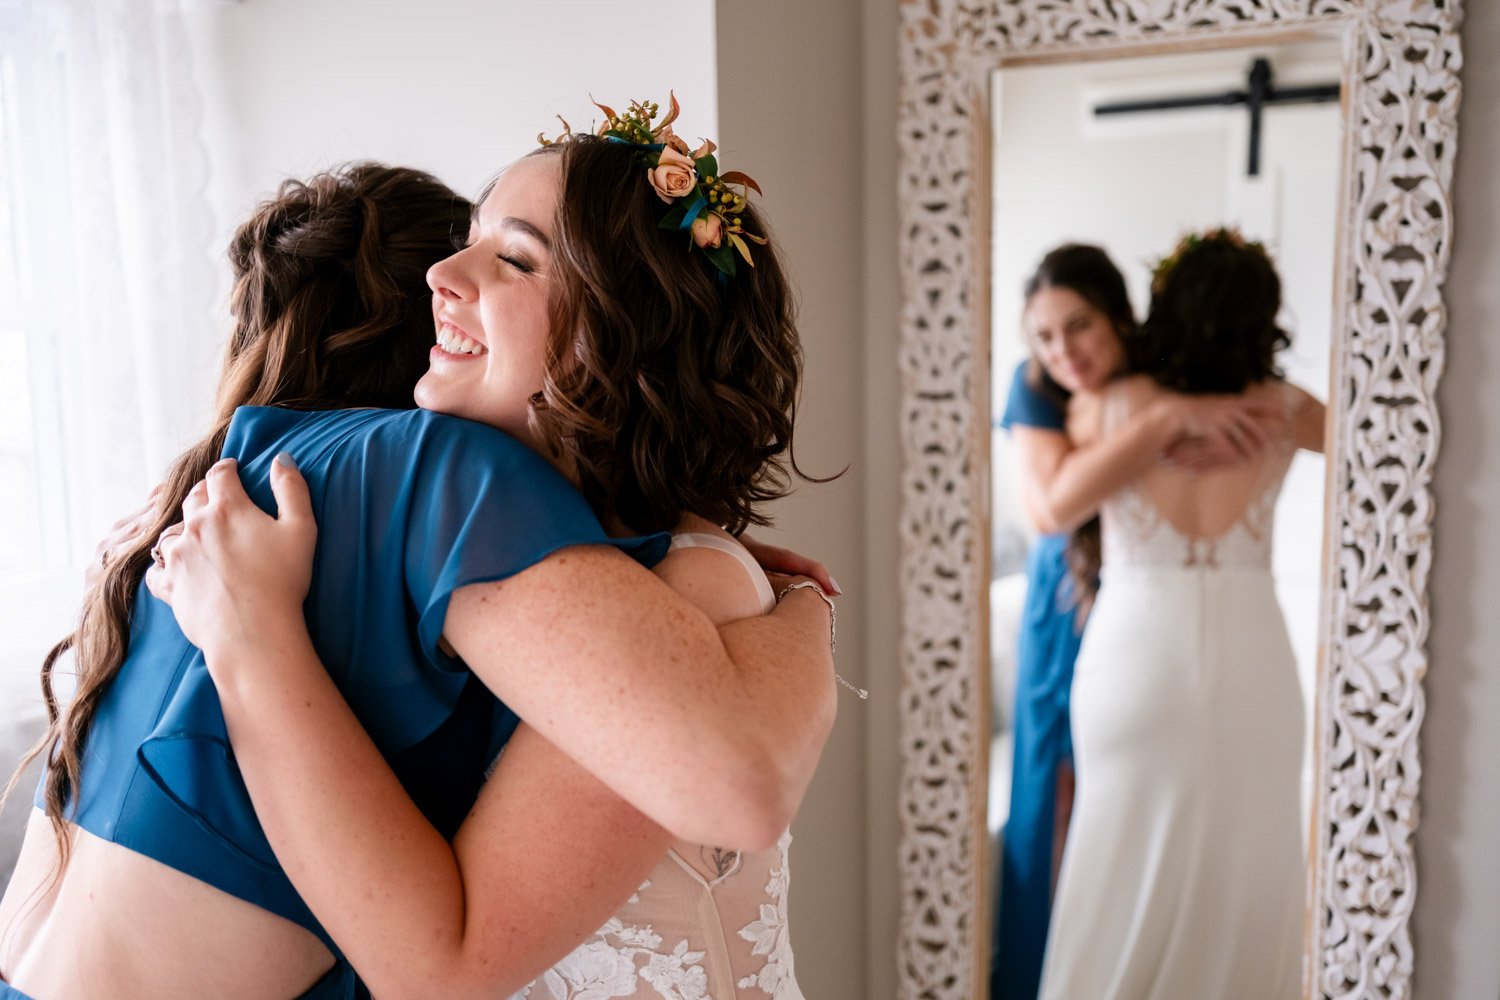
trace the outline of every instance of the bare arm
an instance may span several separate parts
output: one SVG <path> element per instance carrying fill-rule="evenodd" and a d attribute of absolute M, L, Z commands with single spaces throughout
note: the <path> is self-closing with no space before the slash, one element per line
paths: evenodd
<path fill-rule="evenodd" d="M 290 880 L 369 986 L 382 999 L 507 996 L 539 975 L 605 922 L 663 855 L 671 837 L 529 728 L 517 729 L 470 815 L 450 845 L 419 812 L 318 661 L 304 634 L 285 638 L 277 663 L 261 660 L 236 676 L 271 667 L 289 681 L 220 687 L 228 730 L 260 821 Z"/>
<path fill-rule="evenodd" d="M 816 595 L 793 590 L 771 615 L 733 622 L 717 632 L 706 615 L 623 554 L 599 547 L 562 552 L 508 580 L 461 589 L 450 604 L 446 633 L 460 655 L 517 714 L 642 811 L 685 839 L 751 850 L 769 848 L 788 824 L 808 785 L 832 720 L 833 675 L 827 610 Z"/>
<path fill-rule="evenodd" d="M 1199 438 L 1214 452 L 1243 459 L 1258 453 L 1272 437 L 1268 424 L 1281 418 L 1273 407 L 1232 397 L 1212 396 L 1191 397 L 1168 393 L 1149 402 L 1109 433 L 1103 434 L 1098 409 L 1103 403 L 1098 395 L 1075 395 L 1069 423 L 1071 433 L 1017 425 L 1012 432 L 1020 465 L 1018 478 L 1023 505 L 1037 530 L 1047 533 L 1069 532 L 1093 516 L 1102 502 L 1162 460 L 1171 445 L 1188 437 Z"/>
<path fill-rule="evenodd" d="M 1318 453 L 1324 453 L 1326 438 L 1326 407 L 1324 403 L 1305 391 L 1297 387 L 1298 401 L 1293 413 L 1292 422 L 1292 431 L 1294 442 L 1298 448 Z"/>
<path fill-rule="evenodd" d="M 604 921 L 641 882 L 666 848 L 669 836 L 525 725 L 512 738 L 481 798 L 450 846 L 419 813 L 319 662 L 300 618 L 269 604 L 254 612 L 261 638 L 216 648 L 211 662 L 238 761 L 262 824 L 293 884 L 379 997 L 506 996 L 551 966 Z M 742 574 L 740 592 L 723 585 L 726 556 L 713 551 L 674 552 L 659 570 L 716 623 L 758 611 Z M 171 543 L 170 571 L 153 571 L 152 585 L 166 592 L 216 586 L 203 558 L 217 536 L 190 513 L 185 540 Z M 832 683 L 812 699 L 832 715 Z M 820 747 L 826 728 L 812 736 Z"/>

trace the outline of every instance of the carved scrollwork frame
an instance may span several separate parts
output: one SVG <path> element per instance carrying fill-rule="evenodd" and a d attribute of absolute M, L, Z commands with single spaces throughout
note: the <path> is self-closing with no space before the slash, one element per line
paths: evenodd
<path fill-rule="evenodd" d="M 1309 871 L 1304 996 L 1342 1000 L 1409 997 L 1413 960 L 1410 922 L 1415 896 L 1414 854 L 1433 516 L 1431 485 L 1439 435 L 1436 389 L 1443 368 L 1446 313 L 1441 295 L 1452 247 L 1451 185 L 1459 109 L 1459 0 L 902 0 L 899 107 L 902 424 L 902 667 L 901 898 L 897 993 L 905 1000 L 964 1000 L 984 996 L 989 940 L 984 823 L 989 719 L 987 626 L 989 427 L 989 78 L 1003 64 L 1119 56 L 1335 35 L 1344 38 L 1344 134 L 1328 448 L 1328 492 L 1316 737 L 1315 800 Z"/>

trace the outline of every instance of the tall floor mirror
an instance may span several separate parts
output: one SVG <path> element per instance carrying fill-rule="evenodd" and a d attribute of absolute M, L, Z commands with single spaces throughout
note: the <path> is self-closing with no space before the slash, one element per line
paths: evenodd
<path fill-rule="evenodd" d="M 1386 997 L 1409 995 L 1417 786 L 1437 416 L 1458 92 L 1458 12 L 1449 3 L 1171 2 L 1144 5 L 1032 0 L 977 5 L 925 0 L 904 4 L 901 109 L 904 424 L 902 910 L 897 989 L 902 998 Z M 1241 339 L 1215 342 L 1214 323 Z"/>

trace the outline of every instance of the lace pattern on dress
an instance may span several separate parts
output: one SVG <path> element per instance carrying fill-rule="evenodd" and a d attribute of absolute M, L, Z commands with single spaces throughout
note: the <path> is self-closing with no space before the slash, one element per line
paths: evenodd
<path fill-rule="evenodd" d="M 1189 568 L 1270 569 L 1276 502 L 1296 448 L 1288 435 L 1274 455 L 1269 457 L 1264 484 L 1238 520 L 1222 533 L 1212 536 L 1198 536 L 1179 531 L 1138 483 L 1124 487 L 1101 505 L 1103 566 L 1143 566 Z M 1106 431 L 1120 424 L 1128 416 L 1126 402 L 1117 385 L 1106 390 L 1102 414 Z M 1291 387 L 1283 385 L 1281 394 L 1289 426 L 1296 397 Z"/>
<path fill-rule="evenodd" d="M 1276 477 L 1249 506 L 1244 515 L 1225 532 L 1211 537 L 1192 536 L 1181 532 L 1165 518 L 1152 500 L 1137 487 L 1126 487 L 1102 505 L 1103 566 L 1147 566 L 1193 568 L 1252 568 L 1269 569 L 1271 564 L 1275 503 L 1279 494 L 1280 478 Z"/>
<path fill-rule="evenodd" d="M 754 854 L 704 849 L 705 858 L 716 858 L 728 869 L 710 882 L 674 850 L 628 901 L 625 906 L 590 938 L 510 1000 L 611 1000 L 626 997 L 653 997 L 662 1000 L 733 1000 L 755 991 L 774 1000 L 803 1000 L 795 981 L 787 917 L 790 833 L 784 833 L 773 850 Z M 689 886 L 712 897 L 706 906 L 720 919 L 718 924 L 703 918 L 704 907 L 686 904 L 680 893 Z M 753 917 L 735 935 L 743 944 L 733 947 L 722 924 L 733 912 Z M 729 995 L 712 992 L 713 983 L 734 984 Z M 745 880 L 762 878 L 766 882 L 745 884 Z"/>
<path fill-rule="evenodd" d="M 782 989 L 793 982 L 792 955 L 787 916 L 788 878 L 787 853 L 791 837 L 785 832 L 776 845 L 781 865 L 770 870 L 765 892 L 772 902 L 760 904 L 758 919 L 739 930 L 739 936 L 752 944 L 752 955 L 767 957 L 758 974 L 742 977 L 736 984 L 740 989 L 757 988 L 774 999 L 786 996 Z"/>

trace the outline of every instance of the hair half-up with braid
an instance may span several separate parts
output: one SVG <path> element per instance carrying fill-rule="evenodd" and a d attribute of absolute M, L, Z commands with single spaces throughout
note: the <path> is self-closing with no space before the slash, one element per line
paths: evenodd
<path fill-rule="evenodd" d="M 83 777 L 82 752 L 102 699 L 125 658 L 138 587 L 151 561 L 150 550 L 161 531 L 178 520 L 182 500 L 219 458 L 234 411 L 244 404 L 327 409 L 362 406 L 408 409 L 434 340 L 425 275 L 428 267 L 452 251 L 453 240 L 467 231 L 471 203 L 425 172 L 359 162 L 300 181 L 289 180 L 236 231 L 228 251 L 235 278 L 231 301 L 233 320 L 210 432 L 175 459 L 164 481 L 154 519 L 129 550 L 111 561 L 86 598 L 78 628 L 48 653 L 40 675 L 50 727 L 15 774 L 44 753 L 49 763 L 42 796 L 66 866 L 68 854 L 67 817 Z M 78 670 L 75 694 L 65 707 L 58 696 L 55 675 L 60 657 L 72 649 Z"/>

